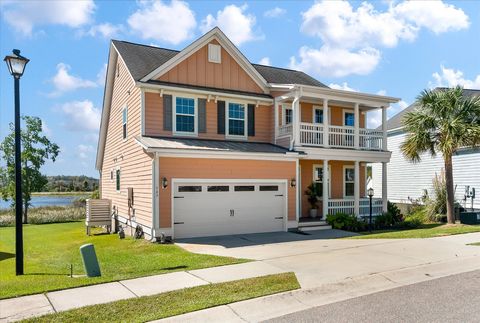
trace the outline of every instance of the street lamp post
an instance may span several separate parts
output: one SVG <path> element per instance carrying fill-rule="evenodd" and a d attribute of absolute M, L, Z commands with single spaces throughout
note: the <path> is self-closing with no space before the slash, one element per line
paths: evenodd
<path fill-rule="evenodd" d="M 23 254 L 23 239 L 22 216 L 22 209 L 23 205 L 22 196 L 22 186 L 21 163 L 21 144 L 20 121 L 20 108 L 19 85 L 19 81 L 24 72 L 25 66 L 30 60 L 20 55 L 20 50 L 14 48 L 13 55 L 7 55 L 4 59 L 8 67 L 10 73 L 14 78 L 15 125 L 15 203 L 16 225 L 16 242 L 15 246 L 16 256 L 16 275 L 24 275 Z"/>
<path fill-rule="evenodd" d="M 372 232 L 372 199 L 374 195 L 374 190 L 373 188 L 369 188 L 367 191 L 367 195 L 369 196 L 369 232 Z"/>

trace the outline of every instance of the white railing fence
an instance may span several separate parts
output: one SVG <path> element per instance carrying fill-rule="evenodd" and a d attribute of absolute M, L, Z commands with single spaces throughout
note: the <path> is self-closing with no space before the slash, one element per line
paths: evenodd
<path fill-rule="evenodd" d="M 383 131 L 379 130 L 373 129 L 360 128 L 359 133 L 360 138 L 359 139 L 359 145 L 361 149 L 370 150 L 382 150 L 383 148 Z"/>
<path fill-rule="evenodd" d="M 318 146 L 323 146 L 323 133 L 324 129 L 323 125 L 319 124 L 307 123 L 301 123 L 300 126 L 300 143 L 302 144 Z"/>
<path fill-rule="evenodd" d="M 331 147 L 346 148 L 354 148 L 354 136 L 355 136 L 353 127 L 337 126 L 329 126 L 329 144 Z"/>
<path fill-rule="evenodd" d="M 287 125 L 282 125 L 278 127 L 278 137 L 281 137 L 291 135 L 293 131 L 293 125 L 291 124 L 285 124 Z"/>
<path fill-rule="evenodd" d="M 335 214 L 340 213 L 353 214 L 355 213 L 354 206 L 354 199 L 330 199 L 328 202 L 328 214 Z M 383 210 L 383 204 L 382 199 L 374 198 L 372 201 L 372 215 L 378 215 L 382 214 Z M 359 202 L 360 202 L 360 208 L 358 216 L 369 216 L 369 198 L 361 198 Z"/>

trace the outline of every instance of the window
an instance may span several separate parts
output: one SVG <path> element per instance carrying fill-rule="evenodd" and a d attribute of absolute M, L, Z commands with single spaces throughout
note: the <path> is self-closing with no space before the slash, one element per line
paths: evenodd
<path fill-rule="evenodd" d="M 278 186 L 276 185 L 261 185 L 259 188 L 260 191 L 278 191 Z"/>
<path fill-rule="evenodd" d="M 354 196 L 354 187 L 355 171 L 353 167 L 345 167 L 344 170 L 344 193 L 345 197 L 350 197 Z"/>
<path fill-rule="evenodd" d="M 208 186 L 207 189 L 208 192 L 228 192 L 229 190 L 229 186 Z"/>
<path fill-rule="evenodd" d="M 178 188 L 178 192 L 201 192 L 202 190 L 202 186 L 179 186 Z"/>
<path fill-rule="evenodd" d="M 176 97 L 175 100 L 175 132 L 188 133 L 195 133 L 196 128 L 195 125 L 195 99 L 191 98 Z"/>
<path fill-rule="evenodd" d="M 355 120 L 354 122 L 355 117 L 354 113 L 350 112 L 344 112 L 344 125 L 347 126 L 354 126 Z"/>
<path fill-rule="evenodd" d="M 316 185 L 317 190 L 318 194 L 319 197 L 323 197 L 323 180 L 324 176 L 323 167 L 322 165 L 314 165 L 313 172 L 313 181 Z M 328 186 L 329 194 L 330 196 L 330 175 L 328 181 Z"/>
<path fill-rule="evenodd" d="M 126 107 L 122 110 L 122 138 L 125 139 L 127 138 L 127 127 L 128 111 Z"/>
<path fill-rule="evenodd" d="M 235 136 L 245 136 L 245 129 L 246 131 L 245 122 L 245 105 L 237 103 L 229 103 L 228 106 L 228 135 Z"/>
<path fill-rule="evenodd" d="M 293 111 L 289 105 L 282 105 L 283 111 L 282 116 L 283 114 L 283 125 L 287 125 L 292 123 L 293 117 Z"/>
<path fill-rule="evenodd" d="M 315 110 L 314 108 L 314 112 L 313 121 L 314 123 L 318 123 L 322 124 L 323 122 L 323 109 L 316 108 Z"/>
<path fill-rule="evenodd" d="M 116 190 L 119 191 L 120 191 L 120 180 L 121 178 L 120 173 L 121 175 L 120 169 L 117 169 L 116 172 Z"/>
<path fill-rule="evenodd" d="M 253 185 L 251 186 L 235 186 L 234 189 L 236 192 L 243 192 L 250 191 L 254 191 L 254 187 Z"/>
<path fill-rule="evenodd" d="M 208 47 L 208 58 L 209 62 L 216 63 L 221 63 L 221 46 L 219 45 L 213 44 L 209 44 Z"/>

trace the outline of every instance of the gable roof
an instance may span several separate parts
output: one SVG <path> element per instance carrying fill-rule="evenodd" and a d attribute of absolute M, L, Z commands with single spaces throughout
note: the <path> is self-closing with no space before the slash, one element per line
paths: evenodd
<path fill-rule="evenodd" d="M 391 118 L 387 121 L 387 131 L 393 130 L 395 129 L 399 129 L 403 127 L 403 119 L 405 115 L 409 112 L 414 111 L 419 106 L 417 102 L 415 102 Z M 462 93 L 466 96 L 480 96 L 480 90 L 472 89 L 464 89 Z M 436 90 L 434 91 L 441 91 L 447 89 L 447 88 L 442 87 L 438 87 L 434 89 Z"/>
<path fill-rule="evenodd" d="M 255 69 L 265 78 L 267 82 L 277 84 L 296 84 L 303 85 L 316 86 L 328 88 L 329 87 L 309 75 L 301 71 L 294 70 L 263 65 L 257 64 L 252 64 Z"/>

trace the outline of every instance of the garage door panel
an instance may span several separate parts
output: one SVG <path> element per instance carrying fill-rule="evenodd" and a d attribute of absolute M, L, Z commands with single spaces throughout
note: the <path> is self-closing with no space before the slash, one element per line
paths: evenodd
<path fill-rule="evenodd" d="M 197 184 L 188 183 L 175 185 L 174 214 L 174 233 L 176 238 L 237 234 L 262 232 L 283 231 L 286 215 L 286 207 L 285 184 L 279 183 L 218 183 L 213 182 Z M 201 190 L 197 187 L 195 192 L 188 192 L 189 187 L 185 193 L 185 186 L 200 186 Z"/>

